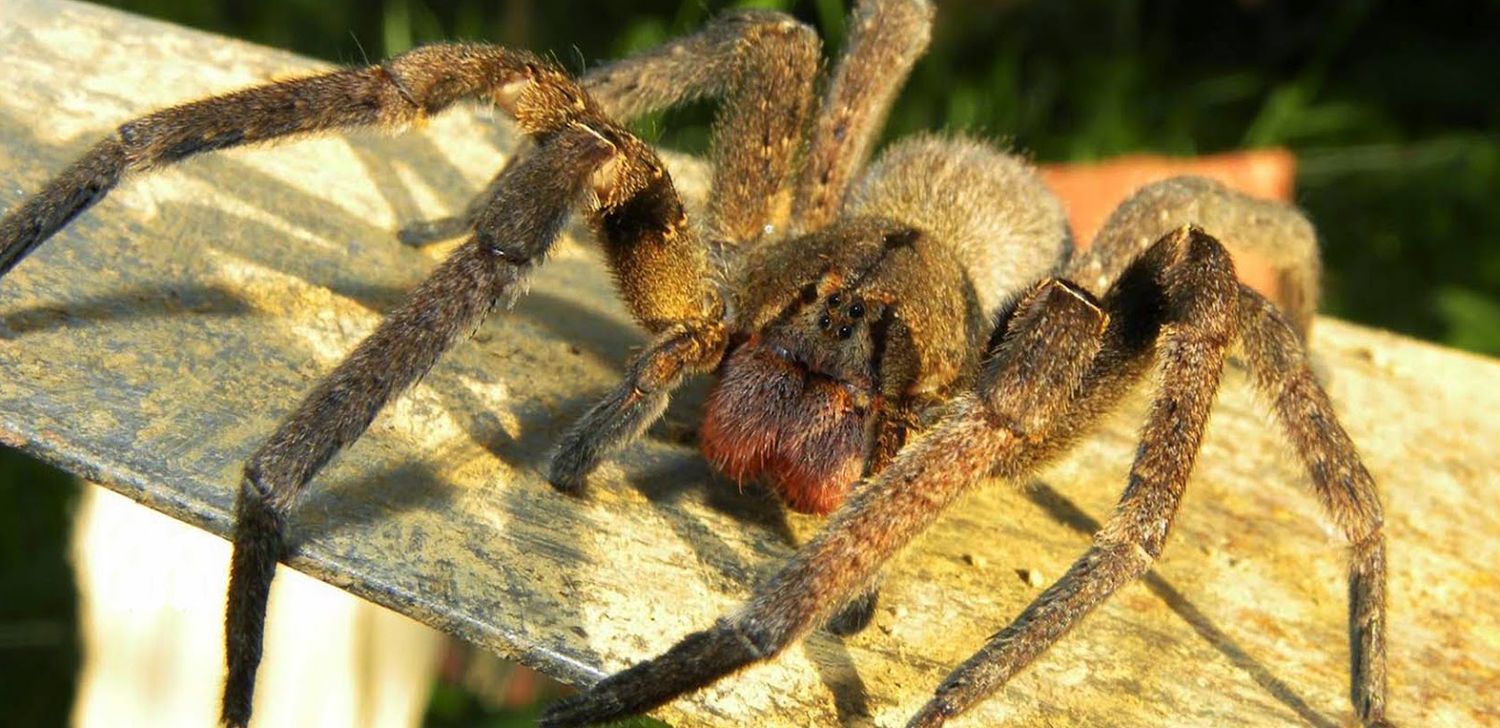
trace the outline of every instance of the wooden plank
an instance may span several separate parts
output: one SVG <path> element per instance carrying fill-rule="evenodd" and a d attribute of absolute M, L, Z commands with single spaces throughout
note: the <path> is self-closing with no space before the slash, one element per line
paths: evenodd
<path fill-rule="evenodd" d="M 393 138 L 362 134 L 215 155 L 127 184 L 17 268 L 0 286 L 0 438 L 182 520 L 224 535 L 240 463 L 281 417 L 442 255 L 399 247 L 391 232 L 405 221 L 458 209 L 502 161 L 511 135 L 480 110 L 443 116 L 422 132 Z M 317 480 L 292 523 L 298 569 L 571 682 L 590 681 L 657 651 L 736 605 L 752 584 L 792 552 L 791 535 L 811 524 L 782 514 L 767 498 L 716 479 L 680 433 L 694 423 L 702 388 L 677 402 L 663 427 L 600 470 L 587 501 L 558 497 L 539 474 L 560 431 L 619 376 L 630 348 L 644 341 L 614 297 L 593 250 L 569 241 L 536 277 L 531 295 L 458 348 Z M 1338 725 L 1349 717 L 1343 551 L 1306 491 L 1305 480 L 1238 372 L 1231 372 L 1168 552 L 1147 580 L 1129 587 L 960 725 Z M 1500 723 L 1500 611 L 1496 610 L 1500 483 L 1499 363 L 1324 319 L 1315 340 L 1337 406 L 1386 494 L 1390 560 L 1392 717 L 1406 726 Z M 1142 410 L 1138 397 L 1097 435 L 1024 489 L 995 484 L 972 496 L 895 563 L 872 629 L 845 641 L 819 633 L 783 656 L 661 711 L 662 718 L 694 725 L 902 724 L 939 679 L 1037 594 L 1018 571 L 1055 578 L 1082 550 L 1123 487 Z M 120 121 L 158 106 L 320 67 L 305 59 L 84 5 L 16 0 L 1 5 L 0 206 L 9 208 Z M 701 195 L 702 167 L 675 159 L 684 189 Z"/>

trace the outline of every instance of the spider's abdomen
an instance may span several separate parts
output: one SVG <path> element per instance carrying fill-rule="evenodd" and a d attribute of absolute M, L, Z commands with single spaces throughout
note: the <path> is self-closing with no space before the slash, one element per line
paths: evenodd
<path fill-rule="evenodd" d="M 970 138 L 922 134 L 897 141 L 872 164 L 853 193 L 845 214 L 879 216 L 907 224 L 937 239 L 963 267 L 985 314 L 992 316 L 1003 302 L 1027 289 L 1035 280 L 1058 271 L 1071 253 L 1072 243 L 1063 208 L 1029 163 L 986 142 Z"/>

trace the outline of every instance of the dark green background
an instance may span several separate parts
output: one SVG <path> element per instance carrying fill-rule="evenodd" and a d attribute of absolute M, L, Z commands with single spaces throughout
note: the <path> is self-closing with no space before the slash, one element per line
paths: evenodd
<path fill-rule="evenodd" d="M 928 129 L 957 129 L 1008 140 L 1043 161 L 1088 160 L 1141 151 L 1186 155 L 1272 145 L 1290 147 L 1299 157 L 1297 199 L 1321 229 L 1327 267 L 1325 313 L 1476 351 L 1500 355 L 1500 96 L 1500 2 L 1154 2 L 990 0 L 940 3 L 933 45 L 895 109 L 888 135 Z M 575 70 L 691 30 L 728 3 L 653 1 L 413 0 L 285 0 L 274 2 L 127 0 L 107 4 L 340 62 L 357 63 L 439 39 L 484 39 L 545 51 Z M 73 593 L 63 554 L 69 513 L 78 486 L 65 476 L 13 454 L 0 460 L 0 715 L 11 725 L 52 725 L 64 721 L 77 659 L 72 627 Z M 664 145 L 698 151 L 706 144 L 707 109 L 693 108 L 650 121 L 641 130 Z M 844 9 L 838 0 L 741 3 L 789 10 L 820 29 L 832 48 L 842 38 Z M 464 696 L 443 692 L 434 706 L 433 723 L 502 725 L 509 717 L 479 714 Z"/>

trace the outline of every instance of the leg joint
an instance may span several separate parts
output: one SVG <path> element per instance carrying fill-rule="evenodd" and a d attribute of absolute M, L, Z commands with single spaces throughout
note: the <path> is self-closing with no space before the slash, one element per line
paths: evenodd
<path fill-rule="evenodd" d="M 1135 578 L 1149 570 L 1164 549 L 1165 543 L 1165 534 L 1158 538 L 1132 533 L 1124 533 L 1114 522 L 1107 525 L 1094 539 L 1095 559 L 1114 563 L 1129 578 Z"/>
<path fill-rule="evenodd" d="M 1364 531 L 1363 535 L 1355 536 L 1351 533 L 1349 539 L 1352 551 L 1356 558 L 1362 557 L 1380 548 L 1384 544 L 1383 523 L 1377 519 Z"/>
<path fill-rule="evenodd" d="M 270 498 L 273 490 L 262 483 L 261 466 L 258 458 L 253 458 L 244 467 L 241 491 L 247 496 L 265 500 Z"/>
<path fill-rule="evenodd" d="M 772 630 L 752 620 L 741 619 L 732 621 L 722 619 L 715 628 L 731 634 L 754 660 L 763 660 L 775 655 L 785 646 L 785 640 L 778 639 Z"/>

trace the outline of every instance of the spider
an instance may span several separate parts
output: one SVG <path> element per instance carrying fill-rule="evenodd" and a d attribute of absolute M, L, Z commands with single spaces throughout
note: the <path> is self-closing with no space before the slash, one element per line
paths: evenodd
<path fill-rule="evenodd" d="M 653 337 L 619 385 L 569 429 L 552 458 L 549 479 L 561 492 L 581 496 L 590 471 L 659 418 L 672 392 L 691 375 L 716 374 L 699 438 L 705 457 L 732 478 L 763 480 L 792 510 L 831 515 L 824 528 L 738 610 L 670 649 L 547 709 L 542 725 L 583 725 L 642 712 L 776 654 L 819 625 L 848 634 L 870 621 L 881 566 L 963 493 L 989 477 L 1018 480 L 1070 447 L 1139 381 L 1154 374 L 1154 397 L 1128 484 L 1115 512 L 1072 568 L 943 682 L 910 725 L 937 726 L 990 695 L 1123 584 L 1145 572 L 1163 550 L 1230 350 L 1237 344 L 1331 517 L 1350 544 L 1351 696 L 1365 725 L 1385 725 L 1385 552 L 1377 490 L 1308 365 L 1302 344 L 1317 298 L 1317 253 L 1312 226 L 1294 208 L 1241 196 L 1204 179 L 1180 178 L 1146 187 L 1121 206 L 1085 253 L 1075 256 L 1061 209 L 1024 160 L 980 141 L 924 135 L 895 142 L 872 160 L 874 142 L 896 93 L 928 42 L 933 10 L 926 0 L 861 0 L 852 11 L 849 42 L 820 90 L 820 41 L 809 28 L 778 12 L 738 12 L 720 16 L 695 34 L 574 78 L 533 54 L 480 44 L 433 44 L 373 66 L 272 83 L 155 112 L 127 123 L 0 220 L 0 276 L 129 175 L 222 148 L 357 126 L 405 127 L 467 98 L 488 101 L 508 114 L 531 140 L 460 217 L 418 224 L 402 232 L 409 244 L 468 233 L 466 241 L 322 381 L 249 459 L 239 486 L 226 633 L 228 670 L 221 720 L 232 727 L 248 724 L 269 586 L 285 547 L 286 520 L 304 487 L 335 454 L 360 436 L 381 408 L 420 377 L 500 302 L 513 303 L 576 207 L 591 221 L 628 310 Z M 621 121 L 702 96 L 719 97 L 706 220 L 690 221 L 662 163 Z M 1279 275 L 1273 301 L 1238 282 L 1229 247 L 1274 262 Z"/>

